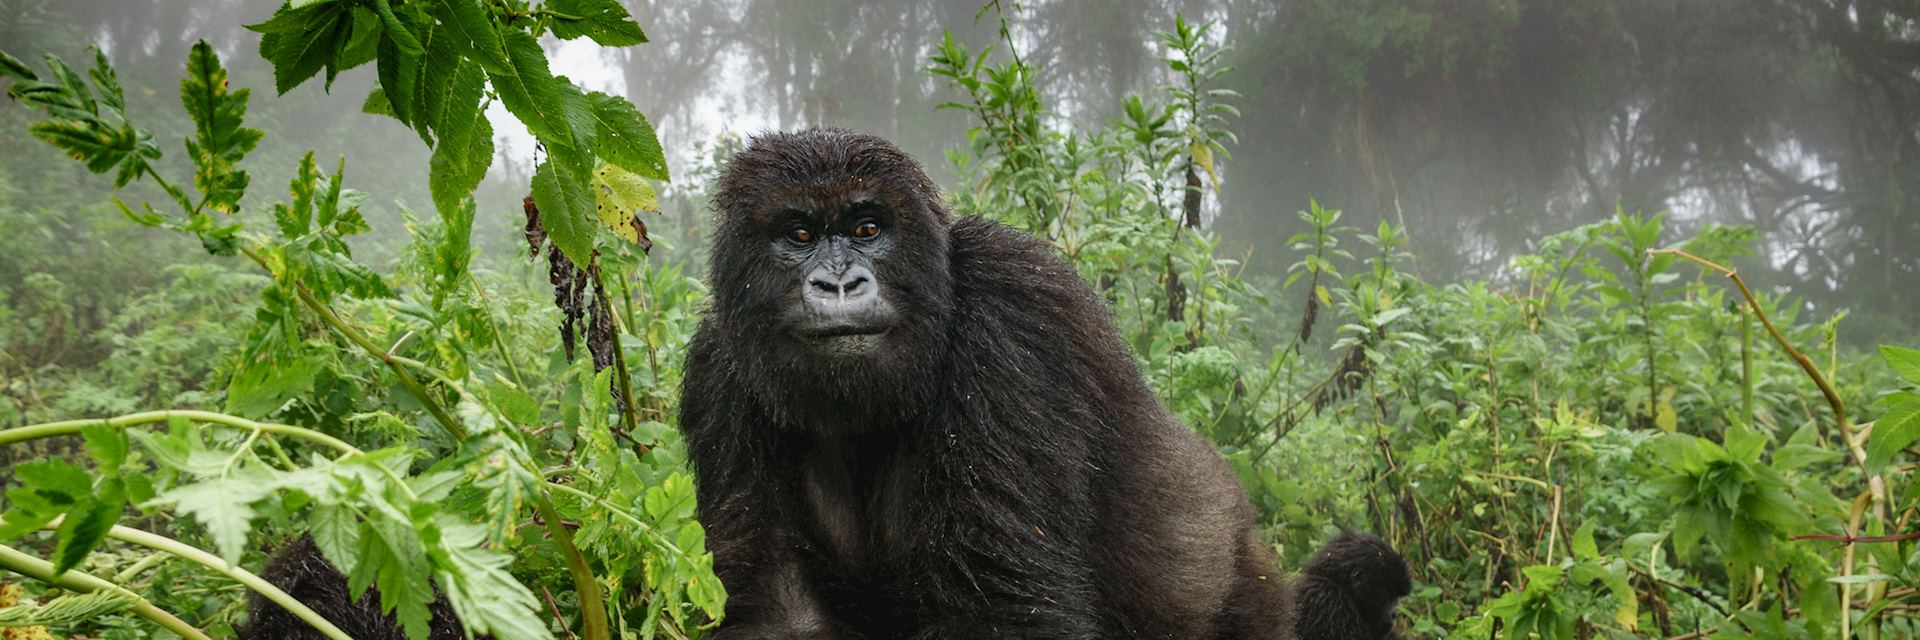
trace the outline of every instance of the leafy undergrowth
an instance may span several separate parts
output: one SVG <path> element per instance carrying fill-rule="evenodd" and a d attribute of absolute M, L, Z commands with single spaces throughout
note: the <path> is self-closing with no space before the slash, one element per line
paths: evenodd
<path fill-rule="evenodd" d="M 230 86 L 210 47 L 193 49 L 181 104 L 196 126 L 176 165 L 134 120 L 104 59 L 84 75 L 53 59 L 43 72 L 5 57 L 11 97 L 45 114 L 31 131 L 111 179 L 114 206 L 78 212 L 104 221 L 88 233 L 160 237 L 177 256 L 86 265 L 153 286 L 114 310 L 96 336 L 66 331 L 89 307 L 60 275 L 33 273 L 0 310 L 0 453 L 7 485 L 0 548 L 0 616 L 5 633 L 116 638 L 230 636 L 251 589 L 273 594 L 251 577 L 271 549 L 304 534 L 421 638 L 436 587 L 470 628 L 505 638 L 702 637 L 724 613 L 674 418 L 684 350 L 705 294 L 678 236 L 648 233 L 639 211 L 705 205 L 704 184 L 738 141 L 705 147 L 690 186 L 671 187 L 654 133 L 628 103 L 551 76 L 534 38 L 546 32 L 622 47 L 645 39 L 613 2 L 297 3 L 258 28 L 283 90 L 326 72 L 375 63 L 381 83 L 367 110 L 407 122 L 432 149 L 434 216 L 405 214 L 409 236 L 396 266 L 377 270 L 355 258 L 349 239 L 368 230 L 345 164 L 305 159 L 281 199 L 250 183 L 240 164 L 266 133 L 244 127 L 248 90 Z M 1754 257 L 1753 231 L 1714 225 L 1674 238 L 1663 216 L 1629 213 L 1545 238 L 1490 279 L 1442 285 L 1417 277 L 1403 229 L 1384 221 L 1354 230 L 1339 210 L 1307 202 L 1288 249 L 1299 259 L 1282 281 L 1248 277 L 1206 229 L 1206 198 L 1230 175 L 1236 95 L 1207 25 L 1177 19 L 1161 38 L 1169 86 L 1123 102 L 1124 119 L 1091 132 L 1060 129 L 1020 57 L 974 52 L 949 38 L 928 62 L 978 127 L 948 159 L 965 179 L 949 197 L 962 214 L 992 216 L 1051 240 L 1106 298 L 1149 383 L 1180 416 L 1221 447 L 1251 491 L 1268 538 L 1291 567 L 1342 527 L 1379 531 L 1409 558 L 1418 586 L 1400 614 L 1411 637 L 1911 637 L 1920 578 L 1914 445 L 1920 436 L 1920 352 L 1890 345 L 1862 354 L 1841 342 L 1842 314 L 1810 324 L 1789 292 L 1753 291 L 1721 266 Z M 526 124 L 550 154 L 507 216 L 524 216 L 533 257 L 498 272 L 473 268 L 474 189 L 492 153 L 482 107 L 497 99 Z M 56 251 L 17 232 L 56 222 L 29 214 L 7 216 L 0 247 L 15 256 Z"/>

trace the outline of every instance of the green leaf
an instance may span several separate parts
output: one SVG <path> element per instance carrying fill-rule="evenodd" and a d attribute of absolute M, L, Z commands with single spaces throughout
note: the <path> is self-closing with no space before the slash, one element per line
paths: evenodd
<path fill-rule="evenodd" d="M 489 69 L 489 77 L 504 106 L 524 124 L 533 135 L 550 145 L 571 145 L 573 133 L 565 115 L 559 80 L 550 73 L 546 56 L 532 35 L 518 30 L 504 29 L 497 36 L 507 55 L 508 65 L 499 71 Z"/>
<path fill-rule="evenodd" d="M 100 95 L 100 102 L 108 107 L 111 112 L 117 114 L 124 114 L 124 92 L 117 80 L 117 75 L 105 55 L 98 47 L 89 46 L 94 55 L 94 65 L 89 71 L 89 75 L 92 80 L 94 88 Z"/>
<path fill-rule="evenodd" d="M 228 74 L 205 41 L 199 41 L 192 47 L 188 60 L 188 72 L 181 84 L 182 103 L 195 124 L 195 138 L 186 144 L 195 166 L 194 185 L 203 196 L 206 206 L 223 213 L 233 213 L 248 184 L 248 174 L 233 167 L 255 147 L 263 135 L 262 131 L 243 127 L 242 122 L 247 106 L 249 89 L 228 92 Z"/>
<path fill-rule="evenodd" d="M 298 166 L 296 174 L 289 184 L 289 193 L 292 198 L 288 204 L 276 204 L 273 210 L 276 224 L 284 237 L 290 239 L 302 237 L 311 232 L 313 216 L 313 204 L 315 200 L 315 186 L 320 178 L 313 152 L 309 151 L 302 159 Z"/>
<path fill-rule="evenodd" d="M 14 466 L 15 479 L 22 485 L 6 491 L 10 506 L 4 514 L 5 523 L 0 523 L 0 542 L 9 541 L 26 533 L 37 530 L 57 517 L 89 501 L 92 495 L 92 484 L 90 476 L 77 466 L 63 459 L 51 458 L 20 463 Z"/>
<path fill-rule="evenodd" d="M 290 400 L 307 394 L 312 388 L 315 377 L 324 364 L 321 358 L 310 356 L 295 359 L 289 362 L 264 361 L 244 363 L 234 374 L 228 386 L 225 411 L 235 415 L 257 418 L 266 416 L 278 410 Z"/>
<path fill-rule="evenodd" d="M 1899 375 L 1910 383 L 1920 385 L 1920 350 L 1888 345 L 1880 345 L 1878 349 L 1880 354 Z"/>
<path fill-rule="evenodd" d="M 308 517 L 308 531 L 313 537 L 316 546 L 328 560 L 335 564 L 344 573 L 351 573 L 359 562 L 359 544 L 360 524 L 349 507 L 323 504 L 314 508 Z"/>
<path fill-rule="evenodd" d="M 213 538 L 221 557 L 231 563 L 238 563 L 245 549 L 246 536 L 256 512 L 251 505 L 271 493 L 270 478 L 260 471 L 239 471 L 228 477 L 212 479 L 171 489 L 154 498 L 146 506 L 167 507 L 191 516 L 203 526 Z"/>
<path fill-rule="evenodd" d="M 378 54 L 376 62 L 376 70 L 380 88 L 388 99 L 388 105 L 394 117 L 417 131 L 428 131 L 427 127 L 415 125 L 413 110 L 417 97 L 421 54 L 408 52 L 402 49 L 390 38 L 383 38 L 378 45 Z"/>
<path fill-rule="evenodd" d="M 1831 463 L 1844 457 L 1840 453 L 1826 450 L 1816 446 L 1804 444 L 1788 444 L 1775 449 L 1772 454 L 1772 467 L 1777 471 L 1787 471 L 1815 464 Z"/>
<path fill-rule="evenodd" d="M 1889 409 L 1876 422 L 1867 442 L 1868 468 L 1877 469 L 1891 460 L 1903 450 L 1920 438 L 1920 396 L 1903 394 L 1889 397 L 1884 402 Z"/>
<path fill-rule="evenodd" d="M 596 153 L 608 162 L 653 180 L 669 182 L 670 177 L 663 150 L 655 132 L 644 116 L 625 98 L 598 92 L 587 93 L 596 130 Z"/>
<path fill-rule="evenodd" d="M 374 9 L 384 25 L 386 36 L 402 51 L 412 56 L 419 56 L 424 53 L 424 49 L 419 39 L 415 38 L 410 28 L 397 16 L 392 8 L 390 0 L 373 0 Z"/>
<path fill-rule="evenodd" d="M 510 421 L 519 425 L 530 425 L 539 422 L 540 412 L 540 405 L 532 396 L 523 391 L 503 384 L 496 383 L 485 386 L 489 403 Z"/>
<path fill-rule="evenodd" d="M 4 51 L 0 51 L 0 72 L 14 78 L 19 81 L 36 81 L 38 77 L 27 64 Z"/>
<path fill-rule="evenodd" d="M 428 637 L 429 605 L 434 593 L 429 577 L 430 569 L 421 547 L 421 540 L 410 521 L 379 520 L 367 522 L 360 536 L 360 562 L 349 576 L 349 591 L 359 595 L 368 585 L 378 583 L 381 609 L 385 612 L 394 615 L 410 638 L 422 640 Z"/>
<path fill-rule="evenodd" d="M 591 262 L 594 250 L 593 234 L 594 204 L 590 186 L 590 170 L 575 152 L 553 147 L 551 157 L 538 167 L 532 181 L 532 191 L 541 221 L 552 243 L 577 266 L 583 269 Z"/>
<path fill-rule="evenodd" d="M 1577 558 L 1584 560 L 1591 560 L 1599 557 L 1599 552 L 1594 537 L 1595 521 L 1589 520 L 1575 531 L 1572 541 L 1572 547 Z"/>
<path fill-rule="evenodd" d="M 126 503 L 125 485 L 119 478 L 113 478 L 106 481 L 85 501 L 70 511 L 58 530 L 54 561 L 55 574 L 61 573 L 82 563 L 90 552 L 104 539 L 123 514 Z"/>
<path fill-rule="evenodd" d="M 480 0 L 436 0 L 437 14 L 446 26 L 466 41 L 469 57 L 480 64 L 482 68 L 490 74 L 515 74 L 514 66 L 508 57 L 501 38 L 490 21 L 485 3 Z"/>
<path fill-rule="evenodd" d="M 295 9 L 283 8 L 267 22 L 246 27 L 263 34 L 259 48 L 259 54 L 273 65 L 277 93 L 284 94 L 316 74 L 334 59 L 335 43 L 347 35 L 340 32 L 350 29 L 353 22 L 347 13 L 348 7 L 343 3 L 321 3 Z"/>
<path fill-rule="evenodd" d="M 470 63 L 462 63 L 454 74 L 448 88 L 449 94 L 442 99 L 445 109 L 436 124 L 439 141 L 430 160 L 429 187 L 436 209 L 443 214 L 461 209 L 468 197 L 484 178 L 494 156 L 493 131 L 480 106 L 481 95 L 484 88 L 484 78 L 480 68 Z"/>
<path fill-rule="evenodd" d="M 102 473 L 117 475 L 128 454 L 128 442 L 124 432 L 103 421 L 83 428 L 82 434 L 84 445 Z"/>
<path fill-rule="evenodd" d="M 572 16 L 568 18 L 556 18 L 552 23 L 553 33 L 564 40 L 586 36 L 603 46 L 617 47 L 641 44 L 649 40 L 638 25 L 633 22 L 629 13 L 617 0 L 550 0 L 545 6 L 556 13 Z"/>
<path fill-rule="evenodd" d="M 481 528 L 442 513 L 434 522 L 435 544 L 429 551 L 436 561 L 436 578 L 461 621 L 474 633 L 488 633 L 500 637 L 539 640 L 553 637 L 541 615 L 540 605 L 533 593 L 510 574 L 512 556 L 485 548 L 486 536 Z"/>

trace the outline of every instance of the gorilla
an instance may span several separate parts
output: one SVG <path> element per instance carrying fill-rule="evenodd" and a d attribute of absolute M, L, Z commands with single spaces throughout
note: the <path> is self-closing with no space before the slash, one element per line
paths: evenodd
<path fill-rule="evenodd" d="M 1404 561 L 1379 538 L 1345 533 L 1319 552 L 1299 580 L 1289 583 L 1257 533 L 1252 505 L 1221 454 L 1172 415 L 1147 388 L 1103 303 L 1069 265 L 1043 242 L 985 219 L 953 217 L 937 188 L 915 161 L 882 138 L 833 129 L 759 135 L 730 162 L 718 184 L 710 274 L 711 301 L 688 351 L 680 418 L 695 474 L 701 520 L 730 601 L 716 638 L 1140 638 L 1376 640 L 1393 637 L 1393 605 L 1411 587 Z"/>

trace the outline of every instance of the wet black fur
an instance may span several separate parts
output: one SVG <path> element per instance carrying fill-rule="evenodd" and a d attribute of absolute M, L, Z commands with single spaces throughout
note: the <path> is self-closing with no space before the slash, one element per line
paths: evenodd
<path fill-rule="evenodd" d="M 371 587 L 358 602 L 351 597 L 345 577 L 326 560 L 310 538 L 302 537 L 276 553 L 260 576 L 330 621 L 355 640 L 405 640 L 406 636 L 396 620 L 380 611 L 377 588 Z M 325 640 L 325 636 L 300 619 L 256 593 L 251 596 L 249 622 L 237 630 L 239 640 Z M 465 638 L 464 629 L 444 596 L 436 593 L 436 599 L 429 607 L 431 618 L 431 640 L 455 640 Z"/>
<path fill-rule="evenodd" d="M 1405 567 L 1378 538 L 1342 537 L 1326 549 L 1292 590 L 1256 531 L 1251 504 L 1222 456 L 1165 409 L 1145 385 L 1103 304 L 1070 266 L 1041 241 L 984 219 L 954 219 L 917 163 L 883 139 L 835 129 L 762 135 L 734 159 L 719 183 L 711 281 L 712 303 L 688 353 L 681 419 L 696 474 L 701 514 L 730 603 L 720 638 L 1390 638 L 1392 602 L 1406 591 Z M 797 343 L 784 319 L 800 295 L 800 276 L 770 256 L 778 217 L 798 210 L 822 212 L 830 229 L 847 201 L 881 202 L 893 248 L 874 263 L 879 287 L 904 319 L 867 358 L 825 358 Z"/>

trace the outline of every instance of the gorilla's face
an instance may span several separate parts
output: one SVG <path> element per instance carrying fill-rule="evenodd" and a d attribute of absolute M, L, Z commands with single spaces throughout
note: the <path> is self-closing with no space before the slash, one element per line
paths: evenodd
<path fill-rule="evenodd" d="M 903 415 L 931 384 L 928 372 L 943 352 L 943 330 L 952 308 L 946 213 L 936 188 L 912 159 L 882 139 L 836 130 L 762 135 L 730 161 L 714 197 L 720 218 L 712 251 L 713 322 L 725 331 L 761 397 L 777 414 L 802 422 L 864 423 Z"/>
<path fill-rule="evenodd" d="M 801 196 L 781 203 L 762 229 L 768 244 L 768 254 L 788 272 L 790 293 L 784 296 L 789 301 L 781 322 L 795 340 L 823 358 L 863 357 L 872 353 L 895 326 L 900 315 L 889 299 L 889 282 L 880 279 L 878 265 L 886 262 L 896 242 L 894 209 L 874 194 L 853 188 L 846 198 L 831 198 L 828 202 Z"/>

